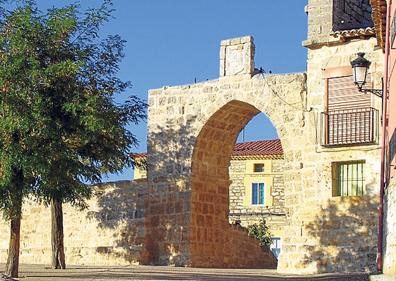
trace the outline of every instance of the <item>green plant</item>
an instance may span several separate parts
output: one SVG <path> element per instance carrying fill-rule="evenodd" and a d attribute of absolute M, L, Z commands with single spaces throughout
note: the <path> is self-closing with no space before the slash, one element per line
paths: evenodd
<path fill-rule="evenodd" d="M 248 228 L 248 232 L 249 236 L 256 238 L 258 240 L 261 247 L 269 249 L 271 244 L 272 244 L 271 235 L 269 228 L 266 224 L 266 221 L 262 218 L 258 224 L 249 225 Z"/>
<path fill-rule="evenodd" d="M 102 25 L 110 19 L 113 9 L 111 0 L 103 0 L 103 5 L 83 11 L 77 3 L 41 12 L 38 8 L 35 0 L 0 0 L 0 211 L 10 223 L 10 238 L 6 272 L 6 276 L 17 277 L 19 268 L 20 232 L 23 199 L 33 196 L 44 205 L 51 205 L 52 219 L 51 235 L 52 251 L 52 267 L 65 268 L 62 203 L 68 203 L 79 208 L 87 207 L 86 201 L 92 194 L 91 185 L 100 182 L 103 174 L 120 172 L 126 166 L 131 166 L 135 163 L 129 154 L 137 144 L 137 139 L 126 127 L 145 118 L 146 104 L 136 96 L 124 96 L 132 83 L 117 78 L 125 43 L 119 35 L 113 35 L 103 38 L 99 32 Z"/>

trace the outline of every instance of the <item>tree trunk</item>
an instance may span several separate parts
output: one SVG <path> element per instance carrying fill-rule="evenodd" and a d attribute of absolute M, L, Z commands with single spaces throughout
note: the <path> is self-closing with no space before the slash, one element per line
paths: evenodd
<path fill-rule="evenodd" d="M 19 212 L 19 215 L 16 215 L 11 219 L 9 249 L 5 275 L 9 277 L 18 277 L 19 265 L 20 240 L 20 236 L 21 216 Z"/>
<path fill-rule="evenodd" d="M 22 207 L 24 176 L 22 170 L 17 168 L 13 168 L 13 177 L 11 187 L 11 204 L 10 211 L 10 235 L 9 248 L 5 274 L 10 277 L 18 277 L 19 267 L 20 238 L 20 232 L 22 211 Z"/>
<path fill-rule="evenodd" d="M 63 220 L 62 202 L 55 199 L 51 199 L 51 234 L 52 256 L 52 268 L 57 269 L 65 269 L 66 267 L 65 261 L 64 244 Z"/>
<path fill-rule="evenodd" d="M 22 211 L 22 207 L 24 176 L 22 170 L 17 168 L 13 168 L 12 182 L 10 187 L 11 191 L 10 194 L 11 198 L 10 215 L 10 235 L 8 256 L 6 266 L 6 270 L 5 274 L 10 277 L 18 277 L 19 267 L 20 238 L 20 232 Z"/>

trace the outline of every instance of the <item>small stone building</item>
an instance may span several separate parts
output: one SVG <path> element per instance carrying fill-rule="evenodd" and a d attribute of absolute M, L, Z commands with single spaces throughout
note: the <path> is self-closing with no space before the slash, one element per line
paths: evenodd
<path fill-rule="evenodd" d="M 281 249 L 281 240 L 283 236 L 283 230 L 286 218 L 284 202 L 284 190 L 283 171 L 284 167 L 283 156 L 283 152 L 280 140 L 275 140 L 265 140 L 241 143 L 237 143 L 231 156 L 230 175 L 231 184 L 229 190 L 230 196 L 229 217 L 230 223 L 239 223 L 245 227 L 255 223 L 259 223 L 261 219 L 264 219 L 269 227 L 272 236 L 273 242 L 271 249 L 277 257 Z"/>

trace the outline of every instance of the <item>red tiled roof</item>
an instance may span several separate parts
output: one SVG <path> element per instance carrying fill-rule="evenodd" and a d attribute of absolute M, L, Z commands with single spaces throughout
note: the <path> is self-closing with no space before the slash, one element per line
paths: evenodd
<path fill-rule="evenodd" d="M 129 155 L 133 158 L 143 158 L 147 157 L 147 153 L 145 152 L 141 152 L 143 153 L 132 153 Z"/>
<path fill-rule="evenodd" d="M 236 144 L 232 155 L 233 157 L 246 156 L 283 156 L 283 151 L 280 139 L 275 139 L 273 140 L 264 140 L 239 143 Z M 137 158 L 142 158 L 147 157 L 147 153 L 133 153 L 130 157 Z"/>
<path fill-rule="evenodd" d="M 283 155 L 283 151 L 282 147 L 281 142 L 278 138 L 274 140 L 266 140 L 247 142 L 241 143 L 237 143 L 234 148 L 233 156 L 264 156 Z"/>

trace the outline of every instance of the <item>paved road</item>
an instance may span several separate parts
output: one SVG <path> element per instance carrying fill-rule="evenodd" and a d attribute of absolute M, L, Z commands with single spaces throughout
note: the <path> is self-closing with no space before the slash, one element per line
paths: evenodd
<path fill-rule="evenodd" d="M 304 277 L 288 275 L 278 275 L 275 270 L 239 269 L 208 269 L 165 267 L 139 266 L 113 267 L 93 267 L 71 266 L 65 270 L 53 270 L 41 265 L 21 265 L 19 281 L 56 281 L 60 280 L 71 281 L 87 281 L 91 280 L 98 281 L 118 280 L 119 281 L 134 280 L 155 281 L 164 280 L 169 281 L 176 280 L 180 281 L 184 280 L 189 281 L 209 281 L 207 280 L 220 281 L 224 280 L 239 281 L 245 280 L 252 281 L 268 281 L 272 280 L 277 281 L 289 280 L 296 281 L 306 281 L 310 280 L 323 281 L 343 280 L 362 281 L 368 280 L 367 275 L 330 275 L 308 276 Z M 4 268 L 4 264 L 2 264 L 0 268 Z"/>

